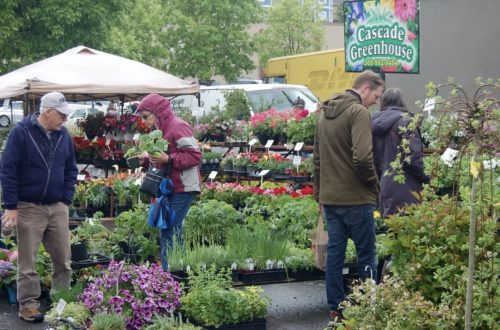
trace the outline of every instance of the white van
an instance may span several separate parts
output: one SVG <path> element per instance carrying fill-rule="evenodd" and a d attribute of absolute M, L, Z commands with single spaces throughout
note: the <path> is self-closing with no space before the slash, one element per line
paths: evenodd
<path fill-rule="evenodd" d="M 319 101 L 307 87 L 301 85 L 279 84 L 237 84 L 233 85 L 207 86 L 200 86 L 200 106 L 205 114 L 209 113 L 214 107 L 224 111 L 227 102 L 225 96 L 233 90 L 243 90 L 248 98 L 250 107 L 253 112 L 260 112 L 265 111 L 272 107 L 279 111 L 285 111 L 293 108 L 293 104 L 299 97 L 305 101 L 305 108 L 311 111 L 315 111 Z M 192 111 L 198 109 L 198 99 L 190 94 L 171 98 L 171 101 L 174 111 L 185 111 L 189 109 Z"/>

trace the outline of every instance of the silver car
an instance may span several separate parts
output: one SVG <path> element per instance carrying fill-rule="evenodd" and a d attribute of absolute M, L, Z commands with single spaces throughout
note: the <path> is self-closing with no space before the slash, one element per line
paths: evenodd
<path fill-rule="evenodd" d="M 22 120 L 23 116 L 23 101 L 11 101 L 10 99 L 6 99 L 1 103 L 4 106 L 0 107 L 0 127 L 7 127 L 18 122 Z"/>

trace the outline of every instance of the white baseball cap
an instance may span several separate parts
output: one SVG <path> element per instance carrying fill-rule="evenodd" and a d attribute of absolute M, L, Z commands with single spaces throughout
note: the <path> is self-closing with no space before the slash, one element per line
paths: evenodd
<path fill-rule="evenodd" d="M 40 107 L 43 108 L 51 108 L 55 109 L 59 112 L 64 114 L 67 115 L 71 114 L 74 110 L 69 106 L 63 94 L 59 92 L 51 92 L 47 94 L 46 94 L 41 98 L 41 102 Z"/>

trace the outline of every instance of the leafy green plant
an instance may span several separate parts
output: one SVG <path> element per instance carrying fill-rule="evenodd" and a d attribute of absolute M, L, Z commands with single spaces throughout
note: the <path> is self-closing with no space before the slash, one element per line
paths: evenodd
<path fill-rule="evenodd" d="M 225 110 L 223 113 L 224 117 L 229 119 L 229 118 L 237 120 L 248 120 L 250 117 L 250 110 L 251 110 L 248 99 L 244 90 L 236 89 L 225 93 L 226 102 Z"/>
<path fill-rule="evenodd" d="M 167 254 L 168 256 L 169 266 L 172 271 L 184 270 L 188 265 L 192 269 L 200 268 L 202 265 L 209 266 L 214 265 L 219 269 L 230 266 L 229 253 L 225 247 L 213 244 L 207 246 L 199 244 L 197 241 L 184 247 L 181 246 L 177 240 L 174 240 L 172 247 Z"/>
<path fill-rule="evenodd" d="M 92 330 L 126 330 L 125 317 L 119 314 L 113 313 L 107 314 L 109 313 L 100 313 L 95 315 L 91 318 L 92 326 Z"/>
<path fill-rule="evenodd" d="M 121 246 L 127 245 L 135 251 L 141 261 L 145 261 L 153 257 L 155 258 L 159 256 L 159 245 L 157 238 L 159 234 L 157 229 L 147 225 L 148 205 L 144 204 L 137 204 L 130 210 L 122 213 L 115 219 L 115 229 L 110 236 L 110 241 L 114 243 L 114 252 L 119 255 L 122 253 L 119 249 L 121 244 Z"/>
<path fill-rule="evenodd" d="M 314 254 L 311 248 L 304 248 L 298 247 L 292 244 L 289 248 L 289 254 L 285 259 L 286 263 L 286 267 L 288 271 L 293 271 L 293 272 L 305 270 L 311 270 L 315 268 L 315 259 Z"/>
<path fill-rule="evenodd" d="M 314 137 L 318 116 L 317 112 L 312 112 L 306 117 L 300 120 L 292 120 L 288 122 L 287 127 L 287 135 L 289 143 L 294 143 L 303 142 L 307 145 L 312 145 L 314 142 Z"/>
<path fill-rule="evenodd" d="M 144 134 L 140 136 L 139 140 L 139 144 L 135 147 L 128 149 L 124 156 L 126 158 L 142 155 L 145 152 L 153 156 L 159 156 L 161 152 L 167 151 L 168 147 L 168 142 L 163 138 L 163 134 L 161 130 L 153 130 L 148 134 Z"/>
<path fill-rule="evenodd" d="M 189 277 L 190 289 L 188 293 L 181 298 L 182 305 L 181 309 L 188 318 L 199 323 L 204 326 L 212 326 L 219 327 L 224 324 L 234 324 L 258 318 L 265 317 L 269 303 L 267 298 L 261 296 L 262 289 L 257 287 L 246 287 L 242 290 L 232 288 L 231 281 L 231 274 L 230 270 L 217 271 L 215 267 L 211 267 L 204 270 L 199 269 L 197 272 L 190 272 Z"/>
<path fill-rule="evenodd" d="M 58 303 L 60 299 L 62 299 L 68 303 L 77 301 L 77 297 L 81 292 L 82 294 L 85 284 L 82 282 L 77 281 L 72 287 L 59 290 L 53 294 L 51 295 L 51 299 L 53 302 L 54 308 L 57 303 Z"/>
<path fill-rule="evenodd" d="M 79 302 L 69 302 L 65 307 L 62 312 L 60 316 L 64 318 L 73 318 L 75 325 L 86 328 L 86 322 L 90 316 L 90 312 L 84 304 Z M 48 323 L 55 322 L 57 317 L 59 316 L 56 310 L 55 306 L 46 314 L 45 318 Z M 67 325 L 65 329 L 71 329 Z"/>
<path fill-rule="evenodd" d="M 187 239 L 204 244 L 212 243 L 219 244 L 223 243 L 229 229 L 237 224 L 242 223 L 243 215 L 235 209 L 231 205 L 221 201 L 211 200 L 207 200 L 198 202 L 191 207 L 184 221 L 184 236 Z"/>
<path fill-rule="evenodd" d="M 427 301 L 417 292 L 408 291 L 403 282 L 394 278 L 386 278 L 385 282 L 377 286 L 371 281 L 366 281 L 362 284 L 354 287 L 348 301 L 342 303 L 343 307 L 343 314 L 345 321 L 341 324 L 336 325 L 335 329 L 415 329 L 443 329 L 447 328 L 447 317 L 445 311 L 434 306 L 431 302 Z"/>
<path fill-rule="evenodd" d="M 421 205 L 414 205 L 406 209 L 406 215 L 394 216 L 386 220 L 390 229 L 389 236 L 392 241 L 389 250 L 392 255 L 392 269 L 396 275 L 402 279 L 406 286 L 413 291 L 419 291 L 425 299 L 438 304 L 449 306 L 452 320 L 451 327 L 464 328 L 463 312 L 464 308 L 467 271 L 468 232 L 470 211 L 463 205 L 457 205 L 454 200 L 447 197 L 425 199 Z M 500 259 L 495 251 L 499 251 L 500 244 L 496 238 L 497 226 L 495 219 L 484 217 L 478 224 L 478 235 L 475 248 L 477 265 L 477 270 L 474 276 L 474 314 L 473 323 L 475 328 L 491 328 L 492 324 L 500 322 L 499 315 L 495 311 L 500 309 L 500 302 L 496 289 L 498 280 L 496 274 L 500 266 Z"/>
<path fill-rule="evenodd" d="M 151 324 L 145 327 L 144 330 L 202 330 L 203 328 L 194 325 L 188 322 L 190 321 L 184 322 L 181 317 L 177 317 L 173 315 L 168 317 L 162 316 L 155 316 Z"/>

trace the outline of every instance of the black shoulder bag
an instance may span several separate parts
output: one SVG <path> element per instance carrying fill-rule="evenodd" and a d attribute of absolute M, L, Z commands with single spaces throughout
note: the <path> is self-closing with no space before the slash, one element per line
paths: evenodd
<path fill-rule="evenodd" d="M 151 196 L 156 197 L 160 196 L 160 185 L 163 179 L 169 177 L 172 169 L 171 165 L 168 165 L 164 168 L 158 169 L 150 167 L 143 179 L 139 189 L 140 192 L 147 194 Z"/>

